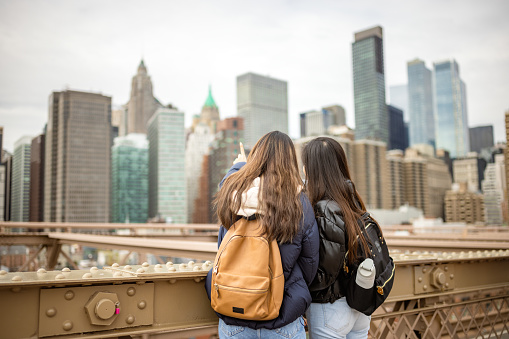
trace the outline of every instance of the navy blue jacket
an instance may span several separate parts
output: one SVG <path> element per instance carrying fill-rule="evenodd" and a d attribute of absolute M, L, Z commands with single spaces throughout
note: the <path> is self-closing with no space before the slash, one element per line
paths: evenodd
<path fill-rule="evenodd" d="M 306 195 L 301 193 L 300 198 L 302 203 L 304 215 L 301 220 L 299 233 L 294 238 L 292 243 L 279 244 L 280 251 L 285 280 L 283 301 L 280 309 L 279 316 L 275 319 L 267 321 L 252 321 L 234 318 L 218 314 L 219 317 L 228 325 L 244 326 L 255 329 L 261 328 L 272 329 L 279 328 L 292 322 L 305 313 L 311 302 L 311 296 L 308 287 L 312 282 L 318 268 L 319 252 L 319 236 L 318 229 L 313 209 Z M 236 172 L 246 163 L 242 162 L 234 165 L 229 171 L 221 183 L 231 174 Z M 211 280 L 211 275 L 212 271 L 209 271 L 205 283 L 205 287 L 210 300 Z M 224 227 L 220 227 L 218 242 L 218 248 L 227 231 Z"/>

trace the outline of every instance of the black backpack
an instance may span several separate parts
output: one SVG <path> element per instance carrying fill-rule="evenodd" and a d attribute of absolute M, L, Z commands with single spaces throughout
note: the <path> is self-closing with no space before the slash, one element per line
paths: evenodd
<path fill-rule="evenodd" d="M 368 243 L 370 253 L 366 253 L 358 243 L 357 258 L 353 264 L 347 264 L 348 250 L 345 256 L 342 273 L 342 286 L 348 305 L 352 308 L 368 316 L 372 314 L 385 300 L 388 296 L 393 286 L 395 271 L 395 266 L 393 260 L 389 255 L 388 247 L 377 222 L 366 212 L 358 221 L 360 227 Z M 372 258 L 376 271 L 374 285 L 371 289 L 366 289 L 356 284 L 356 277 L 359 264 L 366 258 Z"/>

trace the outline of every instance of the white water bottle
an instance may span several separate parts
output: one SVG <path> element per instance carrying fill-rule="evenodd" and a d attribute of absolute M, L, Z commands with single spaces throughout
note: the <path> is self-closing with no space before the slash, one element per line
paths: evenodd
<path fill-rule="evenodd" d="M 356 280 L 356 284 L 361 287 L 365 289 L 369 289 L 373 287 L 375 278 L 376 270 L 373 260 L 369 258 L 367 258 L 360 264 L 357 270 Z"/>

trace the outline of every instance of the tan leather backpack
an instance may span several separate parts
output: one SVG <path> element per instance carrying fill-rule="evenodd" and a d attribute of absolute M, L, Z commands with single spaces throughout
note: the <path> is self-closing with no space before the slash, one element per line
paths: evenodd
<path fill-rule="evenodd" d="M 276 240 L 269 242 L 266 237 L 260 236 L 261 228 L 258 221 L 242 218 L 232 225 L 224 237 L 216 256 L 214 263 L 211 282 L 211 306 L 217 312 L 224 315 L 237 318 L 251 320 L 270 320 L 278 317 L 284 293 L 284 277 L 279 248 Z"/>

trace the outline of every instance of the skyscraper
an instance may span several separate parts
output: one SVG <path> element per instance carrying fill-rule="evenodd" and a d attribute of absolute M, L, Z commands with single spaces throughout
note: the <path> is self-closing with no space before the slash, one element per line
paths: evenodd
<path fill-rule="evenodd" d="M 489 225 L 501 225 L 503 221 L 503 213 L 502 209 L 504 197 L 504 190 L 506 185 L 504 155 L 502 154 L 495 154 L 495 163 L 489 163 L 486 168 L 484 174 L 484 179 L 482 182 L 482 189 L 484 197 L 484 202 L 486 222 Z"/>
<path fill-rule="evenodd" d="M 433 86 L 436 147 L 445 149 L 449 151 L 451 158 L 455 158 L 467 155 L 470 150 L 468 123 L 466 100 L 466 86 L 460 77 L 458 63 L 454 60 L 448 61 L 434 63 Z"/>
<path fill-rule="evenodd" d="M 369 139 L 389 143 L 389 133 L 388 116 L 385 95 L 385 84 L 383 50 L 383 40 L 382 27 L 378 26 L 367 30 L 355 33 L 355 41 L 352 45 L 354 89 L 354 95 L 356 135 L 356 139 Z"/>
<path fill-rule="evenodd" d="M 152 83 L 143 60 L 141 60 L 137 73 L 132 79 L 131 94 L 130 99 L 127 105 L 127 134 L 134 133 L 147 133 L 147 123 L 158 107 L 162 107 L 161 103 L 153 96 Z"/>
<path fill-rule="evenodd" d="M 408 84 L 408 96 L 410 129 L 409 133 L 410 141 L 410 145 L 423 144 L 429 144 L 435 147 L 435 123 L 433 111 L 432 76 L 431 71 L 425 66 L 425 62 L 418 59 L 407 62 Z"/>
<path fill-rule="evenodd" d="M 327 134 L 330 126 L 342 126 L 346 124 L 345 115 L 345 111 L 343 107 L 338 105 L 325 107 L 318 111 L 313 111 L 305 112 L 300 114 L 301 138 L 309 136 L 317 136 Z"/>
<path fill-rule="evenodd" d="M 45 156 L 45 134 L 41 134 L 33 139 L 31 143 L 30 177 L 30 204 L 29 221 L 34 222 L 40 222 L 44 220 L 43 206 L 44 192 L 44 164 Z"/>
<path fill-rule="evenodd" d="M 111 130 L 111 98 L 100 94 L 68 90 L 61 92 L 53 92 L 49 99 L 49 112 L 45 143 L 45 155 L 44 220 L 60 222 L 98 222 L 105 223 L 110 221 Z"/>
<path fill-rule="evenodd" d="M 30 163 L 31 141 L 33 137 L 29 136 L 23 136 L 14 145 L 12 184 L 12 221 L 25 222 L 29 221 L 30 182 Z"/>
<path fill-rule="evenodd" d="M 389 137 L 388 150 L 396 149 L 405 150 L 408 146 L 408 140 L 406 131 L 406 127 L 404 122 L 403 111 L 396 107 L 391 105 L 387 105 L 388 114 L 389 120 Z"/>
<path fill-rule="evenodd" d="M 202 108 L 202 111 L 200 117 L 200 121 L 208 125 L 212 134 L 215 134 L 217 128 L 217 124 L 220 119 L 219 109 L 214 100 L 211 91 L 211 87 L 209 86 L 208 96 Z"/>
<path fill-rule="evenodd" d="M 467 156 L 455 159 L 453 162 L 453 177 L 455 183 L 467 183 L 467 187 L 470 191 L 475 192 L 481 192 L 481 184 L 484 179 L 484 172 L 487 164 L 484 158 L 478 157 L 477 153 L 471 151 Z"/>
<path fill-rule="evenodd" d="M 185 138 L 184 113 L 172 108 L 158 108 L 148 123 L 149 157 L 149 218 L 159 217 L 174 223 L 187 223 L 187 201 L 186 186 L 185 163 Z"/>
<path fill-rule="evenodd" d="M 487 126 L 481 126 L 469 128 L 470 150 L 474 152 L 481 153 L 482 150 L 486 148 L 490 148 L 494 146 L 494 139 L 493 128 L 492 124 Z"/>
<path fill-rule="evenodd" d="M 287 82 L 269 77 L 259 75 L 252 73 L 247 73 L 237 77 L 237 106 L 238 116 L 244 118 L 245 146 L 249 148 L 253 147 L 260 137 L 271 131 L 278 130 L 288 134 L 288 105 Z"/>
<path fill-rule="evenodd" d="M 127 222 L 138 223 L 145 223 L 148 217 L 148 141 L 145 134 L 137 134 L 133 133 L 126 136 L 115 138 L 112 150 L 112 222 L 119 223 Z"/>

